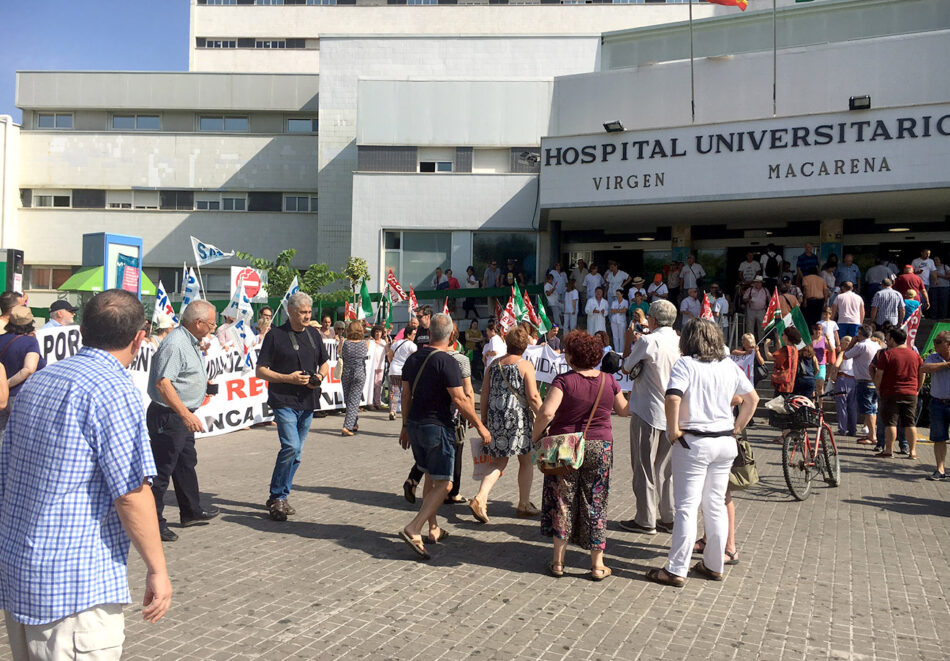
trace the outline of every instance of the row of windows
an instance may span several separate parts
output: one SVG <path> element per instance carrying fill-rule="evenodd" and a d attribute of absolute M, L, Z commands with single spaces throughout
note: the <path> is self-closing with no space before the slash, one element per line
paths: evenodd
<path fill-rule="evenodd" d="M 306 5 L 310 6 L 329 5 L 355 5 L 360 4 L 359 0 L 197 0 L 198 5 L 234 6 L 241 5 L 275 6 Z M 686 4 L 691 0 L 537 0 L 533 3 L 525 0 L 488 0 L 486 4 Z M 461 0 L 386 0 L 389 5 L 441 5 L 473 4 L 469 1 Z"/>
<path fill-rule="evenodd" d="M 39 208 L 107 209 L 128 210 L 226 211 L 233 212 L 255 211 L 316 213 L 318 209 L 318 196 L 308 193 L 253 192 L 218 192 L 212 193 L 183 190 L 103 190 L 95 189 L 49 190 L 21 189 L 21 202 L 24 207 Z"/>
<path fill-rule="evenodd" d="M 255 38 L 251 37 L 231 38 L 218 38 L 196 37 L 196 48 L 205 49 L 307 49 L 307 40 L 302 38 Z M 317 41 L 313 40 L 313 49 Z"/>
<path fill-rule="evenodd" d="M 339 0 L 197 0 L 198 5 L 234 6 L 241 5 L 276 6 L 281 5 L 307 5 L 311 6 L 328 5 L 337 5 Z M 356 4 L 356 0 L 340 0 L 339 4 Z"/>
<path fill-rule="evenodd" d="M 198 131 L 225 132 L 249 132 L 249 117 L 234 115 L 199 115 L 197 121 Z M 161 130 L 161 116 L 157 114 L 112 114 L 110 126 L 112 130 L 130 130 L 157 131 Z M 36 117 L 36 127 L 42 129 L 74 129 L 73 113 L 49 113 L 37 112 Z M 294 117 L 286 119 L 285 130 L 289 133 L 318 133 L 318 118 Z"/>

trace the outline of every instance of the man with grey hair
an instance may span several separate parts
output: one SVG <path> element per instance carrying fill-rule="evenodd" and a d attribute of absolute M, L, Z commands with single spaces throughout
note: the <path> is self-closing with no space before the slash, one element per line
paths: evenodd
<path fill-rule="evenodd" d="M 299 466 L 303 445 L 310 428 L 314 410 L 319 407 L 320 387 L 329 370 L 329 358 L 319 331 L 309 325 L 312 312 L 312 298 L 300 291 L 288 299 L 288 322 L 273 329 L 265 336 L 256 368 L 256 377 L 269 382 L 268 404 L 273 411 L 277 427 L 280 446 L 272 476 L 269 494 L 266 505 L 273 520 L 284 521 L 296 512 L 287 499 L 292 487 L 294 476 Z"/>
<path fill-rule="evenodd" d="M 884 278 L 880 284 L 880 288 L 874 295 L 871 301 L 870 316 L 876 327 L 881 330 L 885 323 L 889 323 L 893 326 L 901 326 L 905 313 L 904 300 L 900 293 L 893 289 L 893 281 L 889 278 Z"/>
<path fill-rule="evenodd" d="M 648 334 L 635 334 L 635 341 L 624 361 L 623 372 L 634 375 L 634 384 L 630 399 L 630 436 L 633 488 L 636 500 L 636 512 L 634 519 L 618 522 L 624 530 L 654 535 L 659 530 L 671 532 L 674 514 L 672 485 L 671 446 L 666 435 L 665 395 L 673 364 L 680 358 L 679 339 L 672 327 L 677 317 L 676 307 L 668 301 L 660 299 L 651 303 L 647 319 Z"/>
<path fill-rule="evenodd" d="M 208 378 L 200 345 L 202 340 L 215 330 L 217 312 L 212 304 L 203 300 L 196 300 L 188 305 L 182 315 L 181 325 L 169 333 L 153 355 L 148 382 L 148 394 L 152 401 L 147 410 L 147 425 L 157 472 L 151 486 L 155 502 L 162 541 L 176 541 L 179 535 L 169 529 L 163 514 L 165 493 L 171 478 L 180 512 L 180 520 L 183 527 L 204 523 L 218 515 L 219 510 L 213 506 L 203 510 L 199 500 L 198 478 L 195 469 L 197 458 L 194 433 L 204 431 L 204 424 L 194 413 L 202 404 L 208 389 Z"/>
<path fill-rule="evenodd" d="M 459 364 L 447 351 L 454 326 L 450 316 L 440 313 L 432 316 L 429 326 L 430 341 L 407 359 L 402 372 L 403 426 L 399 438 L 402 449 L 411 449 L 418 469 L 426 473 L 423 501 L 419 512 L 409 524 L 399 531 L 399 535 L 422 560 L 430 559 L 425 544 L 437 544 L 449 534 L 438 526 L 436 514 L 451 490 L 455 459 L 455 439 L 452 409 L 453 403 L 460 414 L 475 427 L 486 446 L 491 442 L 490 434 L 465 394 Z M 422 528 L 428 522 L 428 536 L 423 539 Z"/>

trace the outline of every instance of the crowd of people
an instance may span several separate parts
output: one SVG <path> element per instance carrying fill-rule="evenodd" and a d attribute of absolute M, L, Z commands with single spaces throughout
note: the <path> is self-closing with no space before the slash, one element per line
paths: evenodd
<path fill-rule="evenodd" d="M 681 588 L 690 574 L 718 582 L 739 559 L 729 475 L 738 451 L 736 437 L 751 421 L 759 400 L 754 386 L 769 369 L 775 393 L 836 400 L 838 430 L 887 460 L 900 452 L 915 460 L 921 385 L 930 376 L 930 422 L 937 466 L 929 479 L 944 480 L 950 416 L 950 331 L 938 333 L 926 361 L 909 345 L 901 323 L 919 308 L 945 316 L 948 269 L 926 251 L 898 274 L 883 260 L 863 276 L 849 254 L 839 264 L 821 265 L 809 244 L 792 270 L 773 247 L 742 262 L 734 300 L 745 316 L 745 334 L 731 351 L 724 333 L 737 311 L 694 256 L 649 279 L 627 273 L 611 260 L 603 274 L 580 259 L 569 271 L 556 263 L 546 275 L 543 296 L 555 324 L 544 333 L 526 321 L 506 329 L 490 318 L 482 331 L 474 298 L 463 303 L 465 330 L 450 316 L 420 305 L 400 330 L 361 321 L 312 320 L 313 300 L 301 292 L 289 297 L 286 323 L 273 325 L 273 309 L 262 307 L 253 328 L 260 349 L 255 375 L 267 382 L 279 446 L 265 502 L 270 517 L 279 522 L 297 514 L 289 499 L 306 442 L 332 360 L 327 341 L 336 348 L 344 394 L 342 436 L 357 435 L 361 408 L 382 410 L 403 421 L 398 441 L 413 457 L 402 495 L 413 504 L 422 486 L 420 511 L 397 533 L 420 559 L 451 534 L 438 520 L 439 507 L 462 503 L 481 524 L 491 525 L 491 493 L 513 457 L 518 457 L 518 517 L 540 517 L 540 530 L 553 544 L 547 573 L 563 577 L 569 542 L 590 552 L 590 578 L 598 582 L 612 575 L 605 554 L 614 447 L 614 416 L 628 417 L 635 514 L 618 525 L 628 533 L 673 535 L 665 563 L 646 573 L 650 581 Z M 131 294 L 113 289 L 93 297 L 82 312 L 83 347 L 75 357 L 44 366 L 31 312 L 17 292 L 0 294 L 0 600 L 15 655 L 42 642 L 51 650 L 67 650 L 77 630 L 102 630 L 102 650 L 115 648 L 123 627 L 121 604 L 129 602 L 126 557 L 131 542 L 148 566 L 144 617 L 155 622 L 168 610 L 172 593 L 161 543 L 177 540 L 164 515 L 165 493 L 172 483 L 182 528 L 210 522 L 219 510 L 200 501 L 195 436 L 205 425 L 195 412 L 214 392 L 203 362 L 211 341 L 225 348 L 239 341 L 234 318 L 220 324 L 213 304 L 198 300 L 187 306 L 178 325 L 161 315 L 148 324 L 141 303 Z M 576 470 L 544 472 L 539 506 L 532 502 L 537 447 L 546 437 L 582 437 Z M 812 333 L 806 344 L 798 328 L 787 327 L 775 347 L 760 335 L 771 292 L 776 290 L 783 315 L 799 305 Z M 492 261 L 480 282 L 470 267 L 463 285 L 448 271 L 434 275 L 435 289 L 524 283 L 512 260 L 505 271 Z M 524 354 L 538 342 L 561 354 L 569 370 L 543 385 Z M 486 468 L 469 498 L 461 495 L 462 454 L 472 429 Z M 146 341 L 153 343 L 146 408 L 124 372 Z M 61 300 L 51 305 L 48 326 L 73 324 L 76 308 Z M 631 378 L 631 391 L 624 393 L 613 373 L 620 369 Z M 703 318 L 703 300 L 708 294 L 713 318 Z M 698 510 L 703 509 L 704 533 L 697 531 Z"/>

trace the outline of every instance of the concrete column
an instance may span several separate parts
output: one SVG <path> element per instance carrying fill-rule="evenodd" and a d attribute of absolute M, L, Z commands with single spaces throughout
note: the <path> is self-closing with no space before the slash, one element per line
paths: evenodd
<path fill-rule="evenodd" d="M 548 263 L 539 265 L 539 271 L 545 273 L 552 267 L 554 263 L 561 260 L 561 234 L 562 222 L 553 220 L 549 222 L 549 258 Z"/>
<path fill-rule="evenodd" d="M 677 261 L 686 262 L 688 256 L 691 250 L 691 225 L 674 225 L 671 232 L 672 244 L 672 259 Z"/>
<path fill-rule="evenodd" d="M 823 219 L 821 222 L 819 242 L 820 241 L 818 253 L 820 262 L 819 267 L 828 261 L 831 254 L 835 254 L 840 261 L 843 256 L 842 251 L 843 223 L 843 219 Z"/>

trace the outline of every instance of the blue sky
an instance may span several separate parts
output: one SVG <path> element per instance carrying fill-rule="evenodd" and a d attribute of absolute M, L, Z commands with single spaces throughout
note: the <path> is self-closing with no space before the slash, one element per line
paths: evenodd
<path fill-rule="evenodd" d="M 15 71 L 20 70 L 188 70 L 189 0 L 0 0 L 0 114 L 10 114 L 19 122 L 22 114 L 15 106 Z"/>

